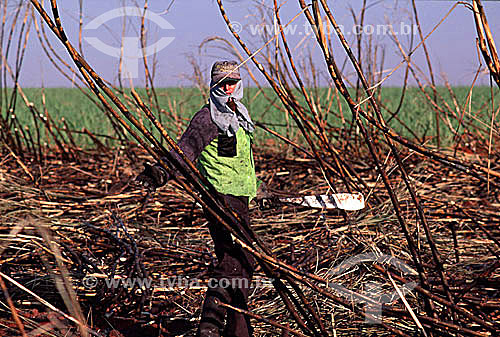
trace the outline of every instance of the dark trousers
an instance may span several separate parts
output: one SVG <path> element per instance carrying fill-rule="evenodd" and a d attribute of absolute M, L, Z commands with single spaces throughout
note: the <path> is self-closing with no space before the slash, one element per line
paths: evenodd
<path fill-rule="evenodd" d="M 249 289 L 255 266 L 255 259 L 250 254 L 233 242 L 230 232 L 207 211 L 205 211 L 211 236 L 214 242 L 215 252 L 218 262 L 212 275 L 203 305 L 198 335 L 203 337 L 220 336 L 220 331 L 223 331 L 222 335 L 226 337 L 243 337 L 252 336 L 252 331 L 248 317 L 233 310 L 228 310 L 216 304 L 215 300 L 226 303 L 239 308 L 247 309 L 247 301 Z M 249 220 L 248 197 L 219 194 L 226 204 L 230 208 L 240 217 L 244 227 L 249 227 Z M 245 233 L 240 223 L 238 228 Z M 224 327 L 224 318 L 227 322 Z"/>

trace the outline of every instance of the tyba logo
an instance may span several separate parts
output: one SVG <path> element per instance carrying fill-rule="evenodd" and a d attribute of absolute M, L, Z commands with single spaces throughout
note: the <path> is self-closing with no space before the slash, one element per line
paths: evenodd
<path fill-rule="evenodd" d="M 369 324 L 377 324 L 381 322 L 382 314 L 382 305 L 385 303 L 390 303 L 400 296 L 397 291 L 388 291 L 382 283 L 370 281 L 364 284 L 364 291 L 360 293 L 347 289 L 343 285 L 333 282 L 328 282 L 328 286 L 336 291 L 340 295 L 356 303 L 360 303 L 365 304 L 365 322 Z M 395 269 L 400 271 L 405 274 L 414 275 L 418 273 L 397 258 L 387 255 L 377 255 L 373 253 L 366 253 L 357 255 L 349 258 L 333 268 L 328 272 L 329 276 L 336 278 L 348 273 L 363 264 L 377 263 L 381 265 L 386 265 L 391 266 Z M 399 290 L 402 295 L 408 294 L 414 289 L 417 284 L 416 282 L 410 282 L 403 285 Z"/>
<path fill-rule="evenodd" d="M 159 52 L 168 46 L 176 37 L 162 37 L 156 42 L 144 48 L 141 48 L 139 37 L 123 37 L 123 48 L 111 46 L 103 42 L 98 37 L 85 37 L 86 41 L 99 51 L 107 55 L 118 58 L 123 57 L 123 73 L 125 78 L 137 78 L 139 71 L 139 59 L 144 55 L 149 56 Z M 175 29 L 168 21 L 157 14 L 149 10 L 145 10 L 138 7 L 120 7 L 102 14 L 87 24 L 84 28 L 86 30 L 95 30 L 99 28 L 105 23 L 115 18 L 128 17 L 140 17 L 153 22 L 159 26 L 162 30 L 171 30 Z"/>

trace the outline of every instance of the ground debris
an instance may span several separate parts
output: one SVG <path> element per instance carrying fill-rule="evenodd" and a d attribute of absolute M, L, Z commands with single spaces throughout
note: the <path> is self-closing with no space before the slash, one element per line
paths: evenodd
<path fill-rule="evenodd" d="M 88 317 L 89 327 L 102 335 L 117 336 L 190 335 L 194 333 L 210 269 L 214 262 L 210 237 L 200 208 L 173 183 L 150 195 L 134 184 L 133 179 L 142 168 L 126 156 L 117 156 L 106 153 L 95 153 L 75 164 L 48 159 L 44 166 L 31 165 L 36 182 L 31 182 L 14 160 L 5 160 L 0 169 L 0 226 L 1 271 L 66 313 L 67 294 L 58 290 L 57 282 L 62 274 L 68 276 L 81 309 Z M 376 264 L 408 281 L 419 281 L 404 237 L 382 184 L 364 165 L 358 170 L 371 189 L 365 192 L 368 208 L 344 216 L 337 210 L 320 211 L 286 205 L 262 209 L 252 202 L 252 226 L 278 259 L 302 272 L 311 273 L 358 293 L 367 294 L 383 303 L 383 323 L 397 325 L 404 320 L 407 332 L 415 331 L 404 305 L 385 275 L 375 268 Z M 419 194 L 436 244 L 443 261 L 450 289 L 458 306 L 486 322 L 497 322 L 500 314 L 500 275 L 498 271 L 500 204 L 497 190 L 484 191 L 486 187 L 465 175 L 413 156 L 407 162 L 411 179 Z M 289 159 L 278 153 L 257 153 L 258 176 L 274 189 L 297 195 L 327 193 L 330 189 L 313 161 Z M 432 294 L 446 300 L 422 227 L 416 222 L 416 211 L 397 174 L 394 170 L 389 176 L 418 247 Z M 22 290 L 6 281 L 7 290 L 29 331 L 51 323 L 55 336 L 78 332 L 74 324 L 61 317 L 55 324 L 49 319 L 52 311 Z M 322 295 L 307 289 L 304 294 L 318 306 L 321 317 L 340 334 L 347 335 L 360 331 L 389 335 L 380 325 L 368 325 L 351 311 Z M 280 322 L 289 322 L 292 329 L 296 328 L 268 278 L 258 268 L 249 305 L 252 313 Z M 410 267 L 411 272 L 398 270 L 397 265 L 385 265 L 379 260 L 360 260 L 345 270 L 339 267 L 345 260 L 356 256 L 371 257 L 390 256 Z M 424 327 L 434 323 L 422 308 L 424 293 L 409 291 L 405 299 L 418 311 Z M 1 316 L 2 336 L 19 335 L 6 302 L 2 300 Z M 462 325 L 480 333 L 488 333 L 473 322 L 459 313 Z M 255 322 L 256 332 L 265 335 L 270 332 L 268 324 Z M 46 240 L 45 231 L 49 232 L 61 254 Z M 436 325 L 449 321 L 443 316 Z M 447 308 L 440 309 L 445 316 Z"/>

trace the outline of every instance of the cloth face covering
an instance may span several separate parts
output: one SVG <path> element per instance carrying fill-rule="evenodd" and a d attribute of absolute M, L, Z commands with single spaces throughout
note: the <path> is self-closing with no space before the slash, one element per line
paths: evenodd
<path fill-rule="evenodd" d="M 252 133 L 255 128 L 247 109 L 240 101 L 243 96 L 243 85 L 241 80 L 239 80 L 233 93 L 229 95 L 225 93 L 220 84 L 213 87 L 213 83 L 211 83 L 210 100 L 209 99 L 211 117 L 213 121 L 217 126 L 221 133 L 231 137 L 235 135 L 240 126 L 244 128 L 248 132 Z M 236 111 L 231 110 L 227 103 L 230 98 L 234 99 L 237 108 Z"/>

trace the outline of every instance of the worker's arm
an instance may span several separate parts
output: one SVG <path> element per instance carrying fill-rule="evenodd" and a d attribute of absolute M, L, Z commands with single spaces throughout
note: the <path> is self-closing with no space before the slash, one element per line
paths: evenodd
<path fill-rule="evenodd" d="M 209 106 L 205 105 L 200 111 L 195 114 L 188 127 L 181 137 L 180 141 L 177 143 L 190 161 L 195 162 L 198 157 L 208 144 L 209 144 L 218 136 L 218 129 L 211 119 Z M 170 153 L 180 160 L 181 158 L 172 150 Z"/>
<path fill-rule="evenodd" d="M 212 121 L 208 104 L 195 114 L 195 115 L 178 143 L 179 146 L 189 160 L 193 162 L 196 161 L 199 155 L 210 142 L 218 136 L 218 128 Z M 171 177 L 168 172 L 157 163 L 153 166 L 145 163 L 145 170 L 135 179 L 146 187 L 153 190 L 166 184 Z M 173 150 L 169 152 L 177 161 L 183 164 L 182 158 Z M 166 157 L 161 159 L 165 162 L 169 163 Z M 176 175 L 180 174 L 176 169 L 175 171 Z M 173 168 L 174 165 L 169 166 Z M 188 166 L 184 164 L 186 168 Z"/>

